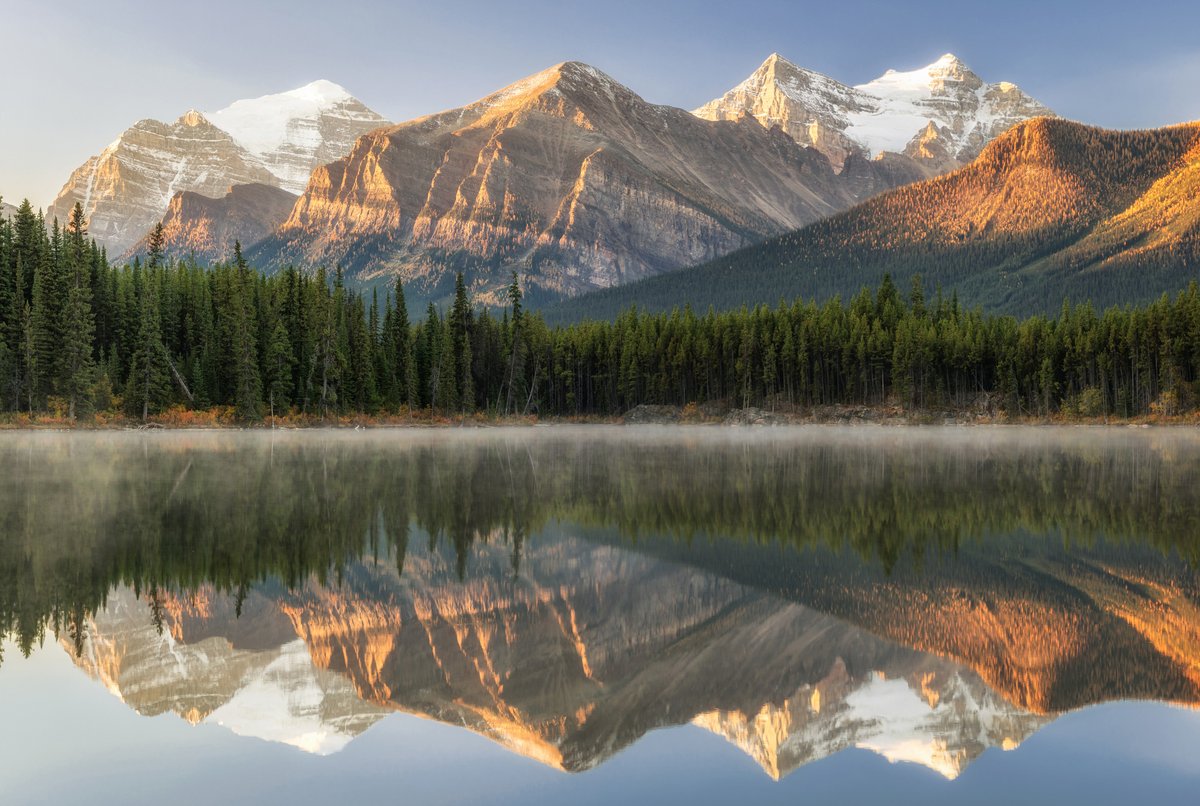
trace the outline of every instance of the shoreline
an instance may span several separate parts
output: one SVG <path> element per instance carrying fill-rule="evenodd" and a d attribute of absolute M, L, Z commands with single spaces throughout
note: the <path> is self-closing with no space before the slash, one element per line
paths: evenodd
<path fill-rule="evenodd" d="M 153 416 L 147 420 L 108 413 L 73 421 L 58 415 L 0 414 L 0 432 L 11 431 L 282 430 L 405 428 L 417 429 L 576 426 L 591 425 L 745 427 L 829 426 L 940 427 L 1000 426 L 1200 427 L 1200 410 L 1177 415 L 1151 414 L 1128 418 L 1067 416 L 1011 416 L 1004 412 L 981 412 L 977 410 L 932 409 L 909 410 L 896 406 L 824 406 L 793 410 L 729 409 L 641 405 L 620 416 L 583 415 L 572 417 L 502 416 L 489 414 L 447 415 L 427 410 L 398 414 L 328 416 L 292 414 L 249 421 L 236 419 L 228 408 L 198 411 L 177 409 Z"/>

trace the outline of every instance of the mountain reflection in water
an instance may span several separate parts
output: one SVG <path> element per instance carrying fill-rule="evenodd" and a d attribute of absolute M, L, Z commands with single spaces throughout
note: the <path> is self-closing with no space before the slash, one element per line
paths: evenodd
<path fill-rule="evenodd" d="M 594 767 L 657 727 L 693 723 L 729 739 L 776 778 L 849 746 L 924 765 L 951 779 L 988 747 L 1013 748 L 1060 712 L 1118 698 L 1200 703 L 1200 594 L 1195 573 L 1200 439 L 1184 431 L 817 429 L 554 429 L 482 431 L 21 435 L 0 444 L 9 482 L 0 491 L 0 629 L 28 653 L 52 630 L 78 666 L 143 715 L 168 713 L 323 754 L 337 751 L 390 712 L 413 713 L 476 731 L 523 755 L 571 772 Z"/>

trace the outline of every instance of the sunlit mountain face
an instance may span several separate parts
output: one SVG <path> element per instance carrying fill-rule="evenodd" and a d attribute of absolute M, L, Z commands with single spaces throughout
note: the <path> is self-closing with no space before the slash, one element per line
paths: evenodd
<path fill-rule="evenodd" d="M 26 435 L 0 446 L 11 481 L 0 489 L 0 631 L 28 652 L 51 632 L 81 670 L 141 715 L 169 714 L 318 754 L 337 753 L 391 713 L 417 715 L 482 735 L 517 753 L 571 773 L 597 767 L 656 728 L 692 724 L 724 737 L 776 779 L 852 746 L 954 778 L 990 747 L 1010 751 L 1063 712 L 1123 698 L 1200 704 L 1200 578 L 1195 571 L 1200 438 L 1181 432 L 1054 430 L 891 431 L 865 428 L 770 431 L 626 430 L 266 434 Z"/>

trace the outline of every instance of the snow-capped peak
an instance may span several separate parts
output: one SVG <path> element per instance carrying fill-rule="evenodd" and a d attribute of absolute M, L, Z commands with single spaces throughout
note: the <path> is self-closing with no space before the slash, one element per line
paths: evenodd
<path fill-rule="evenodd" d="M 837 170 L 850 152 L 874 157 L 883 152 L 909 153 L 912 140 L 924 136 L 927 145 L 930 123 L 943 142 L 936 152 L 945 155 L 938 167 L 945 170 L 975 156 L 985 143 L 1012 125 L 1026 118 L 1053 113 L 1010 83 L 987 84 L 952 52 L 923 67 L 908 71 L 889 70 L 871 82 L 852 87 L 792 63 L 775 52 L 752 75 L 728 93 L 694 112 L 709 120 L 736 119 L 749 112 L 765 126 L 779 125 L 800 144 L 813 146 L 827 155 Z"/>
<path fill-rule="evenodd" d="M 358 136 L 387 123 L 385 119 L 369 109 L 338 84 L 327 80 L 318 80 L 289 91 L 238 101 L 206 116 L 214 125 L 230 134 L 239 145 L 256 158 L 280 180 L 281 187 L 295 193 L 302 192 L 313 168 L 344 155 Z"/>
<path fill-rule="evenodd" d="M 289 144 L 290 129 L 295 121 L 315 119 L 341 102 L 354 99 L 343 88 L 332 82 L 320 80 L 290 91 L 237 101 L 225 108 L 207 115 L 215 124 L 230 134 L 245 148 L 253 154 L 263 157 Z"/>
<path fill-rule="evenodd" d="M 329 106 L 354 97 L 344 87 L 331 81 L 320 79 L 296 89 L 283 93 L 283 95 L 310 100 L 318 104 Z"/>
<path fill-rule="evenodd" d="M 903 93 L 914 93 L 927 94 L 934 89 L 938 89 L 943 82 L 948 81 L 973 79 L 980 84 L 983 84 L 966 66 L 963 62 L 952 54 L 946 54 L 933 63 L 919 69 L 903 72 L 892 69 L 887 70 L 882 76 L 865 84 L 857 85 L 856 89 L 874 95 L 888 97 Z"/>

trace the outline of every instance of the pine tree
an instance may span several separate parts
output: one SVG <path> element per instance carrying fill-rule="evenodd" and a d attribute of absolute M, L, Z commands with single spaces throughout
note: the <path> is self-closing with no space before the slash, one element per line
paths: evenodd
<path fill-rule="evenodd" d="M 49 395 L 55 394 L 59 370 L 59 359 L 61 354 L 63 315 L 66 293 L 63 276 L 61 231 L 56 220 L 47 247 L 41 250 L 33 275 L 32 302 L 30 318 L 31 359 L 26 368 L 31 406 L 44 406 Z"/>
<path fill-rule="evenodd" d="M 396 293 L 393 317 L 393 331 L 396 379 L 398 394 L 398 402 L 405 405 L 411 410 L 419 407 L 417 366 L 405 294 L 402 283 L 398 280 L 396 284 Z"/>
<path fill-rule="evenodd" d="M 343 371 L 344 359 L 339 349 L 339 334 L 337 308 L 339 296 L 330 296 L 323 268 L 317 273 L 317 281 L 314 285 L 314 303 L 313 324 L 316 335 L 313 361 L 314 371 L 318 380 L 319 402 L 322 416 L 327 416 L 330 408 L 339 403 L 339 389 Z"/>

